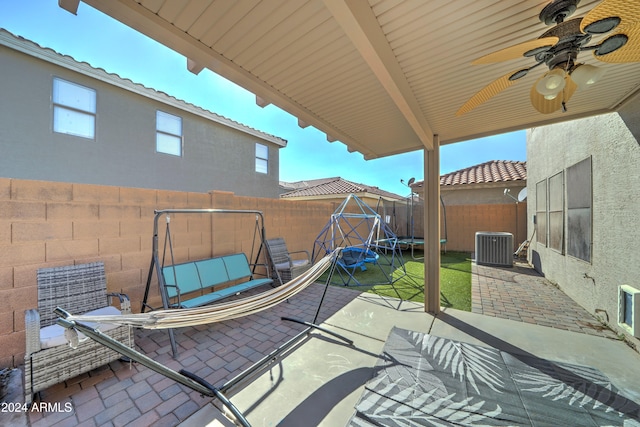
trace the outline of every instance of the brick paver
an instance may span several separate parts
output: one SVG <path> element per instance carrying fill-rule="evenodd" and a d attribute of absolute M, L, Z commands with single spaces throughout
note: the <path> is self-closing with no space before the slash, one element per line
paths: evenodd
<path fill-rule="evenodd" d="M 71 411 L 36 413 L 29 414 L 29 421 L 32 427 L 92 426 L 138 426 L 145 427 L 174 426 L 182 421 L 211 401 L 211 397 L 205 397 L 143 366 L 116 361 L 106 366 L 41 392 L 42 402 L 71 402 Z M 179 354 L 177 360 L 172 359 L 167 331 L 136 330 L 136 345 L 139 351 L 175 370 L 184 368 L 203 378 L 211 384 L 219 386 L 237 375 L 249 366 L 303 330 L 305 326 L 281 320 L 282 316 L 296 317 L 310 321 L 315 314 L 324 286 L 315 284 L 309 287 L 296 296 L 272 309 L 246 317 L 222 323 L 179 329 L 175 331 Z M 323 304 L 319 322 L 323 321 L 357 297 L 361 292 L 347 288 L 330 287 Z"/>
<path fill-rule="evenodd" d="M 212 400 L 142 366 L 115 361 L 108 365 L 41 392 L 42 402 L 58 402 L 71 404 L 71 411 L 36 413 L 28 414 L 31 427 L 96 426 L 175 426 Z M 320 285 L 312 285 L 298 295 L 270 310 L 227 322 L 180 329 L 175 331 L 179 352 L 177 360 L 172 358 L 167 331 L 136 330 L 136 346 L 141 352 L 175 370 L 185 368 L 217 387 L 232 378 L 301 331 L 305 326 L 280 320 L 283 315 L 311 320 L 324 287 Z M 472 278 L 472 311 L 476 313 L 584 333 L 615 338 L 615 334 L 602 326 L 597 320 L 528 266 L 518 265 L 511 269 L 480 266 L 474 264 Z M 329 287 L 320 316 L 320 322 L 328 318 L 358 296 L 360 290 L 344 287 Z"/>
<path fill-rule="evenodd" d="M 529 266 L 521 263 L 516 263 L 513 268 L 506 268 L 483 266 L 472 263 L 472 312 L 502 318 L 593 335 L 611 338 L 618 338 L 612 331 L 604 326 L 592 315 Z"/>

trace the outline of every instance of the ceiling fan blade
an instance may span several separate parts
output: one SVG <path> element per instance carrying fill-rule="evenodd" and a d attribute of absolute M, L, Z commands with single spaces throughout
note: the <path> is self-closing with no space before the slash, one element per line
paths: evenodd
<path fill-rule="evenodd" d="M 518 80 L 512 80 L 508 79 L 515 73 L 511 72 L 494 81 L 478 92 L 471 98 L 456 112 L 456 116 L 460 116 L 468 112 L 482 104 L 514 84 Z"/>
<path fill-rule="evenodd" d="M 583 32 L 589 32 L 586 27 L 600 21 L 604 22 L 612 17 L 620 18 L 620 22 L 617 28 L 619 31 L 629 26 L 637 25 L 640 21 L 640 2 L 636 1 L 622 0 L 604 0 L 585 15 L 580 24 L 580 30 Z"/>
<path fill-rule="evenodd" d="M 572 96 L 578 87 L 576 83 L 572 80 L 570 76 L 565 76 L 565 86 L 562 92 L 557 95 L 555 99 L 549 100 L 547 99 L 536 90 L 536 84 L 546 75 L 542 75 L 533 85 L 530 92 L 530 98 L 532 106 L 539 112 L 543 114 L 550 114 L 563 108 L 563 102 L 566 104 Z"/>
<path fill-rule="evenodd" d="M 486 64 L 521 58 L 528 52 L 531 52 L 530 57 L 538 51 L 543 51 L 555 45 L 559 41 L 559 37 L 545 37 L 521 43 L 489 54 L 472 61 L 472 65 Z"/>
<path fill-rule="evenodd" d="M 640 25 L 625 28 L 623 32 L 617 33 L 626 35 L 628 37 L 628 41 L 623 46 L 612 52 L 605 55 L 597 55 L 597 50 L 593 50 L 594 57 L 600 61 L 610 63 L 621 63 L 640 62 Z"/>

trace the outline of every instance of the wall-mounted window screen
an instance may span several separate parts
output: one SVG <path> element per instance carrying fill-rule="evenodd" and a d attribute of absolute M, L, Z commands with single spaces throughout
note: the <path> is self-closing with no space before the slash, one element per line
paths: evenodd
<path fill-rule="evenodd" d="M 156 148 L 157 152 L 180 156 L 182 155 L 182 121 L 181 117 L 175 116 L 161 111 L 157 111 L 156 118 Z"/>
<path fill-rule="evenodd" d="M 548 210 L 549 214 L 548 219 L 548 246 L 564 254 L 564 173 L 561 172 L 549 178 L 548 183 Z"/>
<path fill-rule="evenodd" d="M 255 171 L 261 173 L 268 174 L 268 147 L 262 144 L 256 143 L 255 152 L 256 161 L 255 162 Z"/>
<path fill-rule="evenodd" d="M 90 139 L 95 139 L 96 96 L 96 91 L 92 89 L 70 82 L 58 78 L 54 78 L 52 95 L 53 105 L 53 128 L 54 132 L 72 135 Z"/>
<path fill-rule="evenodd" d="M 546 246 L 547 244 L 547 181 L 543 180 L 536 184 L 536 224 L 537 242 Z"/>
<path fill-rule="evenodd" d="M 592 164 L 591 157 L 586 159 L 566 169 L 567 201 L 567 254 L 591 263 L 592 233 Z"/>

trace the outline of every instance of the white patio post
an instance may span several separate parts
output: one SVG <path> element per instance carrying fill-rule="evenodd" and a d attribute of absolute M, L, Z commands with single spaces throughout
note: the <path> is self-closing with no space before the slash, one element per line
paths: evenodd
<path fill-rule="evenodd" d="M 440 201 L 440 183 L 439 138 L 437 134 L 433 136 L 433 150 L 424 149 L 424 232 L 425 244 L 424 248 L 425 290 L 425 311 L 437 315 L 440 311 Z"/>

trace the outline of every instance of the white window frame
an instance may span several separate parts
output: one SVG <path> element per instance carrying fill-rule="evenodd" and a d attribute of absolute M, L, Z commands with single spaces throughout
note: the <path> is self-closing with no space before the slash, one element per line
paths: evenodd
<path fill-rule="evenodd" d="M 79 84 L 56 77 L 54 77 L 52 83 L 52 103 L 53 109 L 52 126 L 53 132 L 64 134 L 95 140 L 96 128 L 96 103 L 97 95 L 95 90 Z"/>
<path fill-rule="evenodd" d="M 257 173 L 268 174 L 269 170 L 269 147 L 264 144 L 256 143 L 255 148 L 255 170 Z"/>
<path fill-rule="evenodd" d="M 156 112 L 156 152 L 181 157 L 183 152 L 183 131 L 182 118 L 178 116 L 158 110 Z"/>

